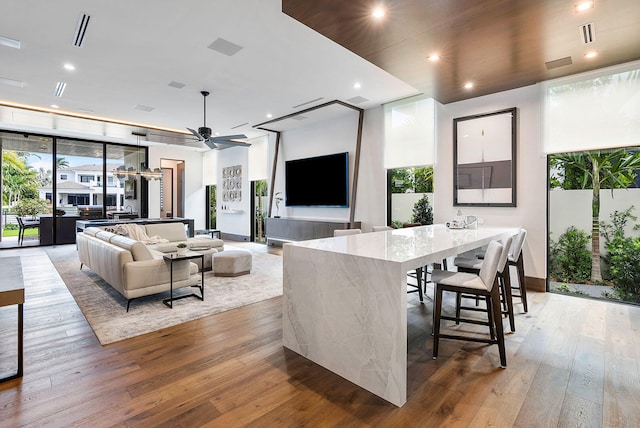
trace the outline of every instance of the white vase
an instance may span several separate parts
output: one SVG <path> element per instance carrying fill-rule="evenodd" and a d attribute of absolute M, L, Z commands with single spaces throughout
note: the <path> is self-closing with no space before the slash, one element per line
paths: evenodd
<path fill-rule="evenodd" d="M 177 254 L 180 256 L 182 256 L 186 254 L 187 250 L 187 248 L 177 248 Z"/>

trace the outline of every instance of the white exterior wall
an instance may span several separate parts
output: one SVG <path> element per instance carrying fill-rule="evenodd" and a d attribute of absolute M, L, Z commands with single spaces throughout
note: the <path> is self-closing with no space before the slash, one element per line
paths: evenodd
<path fill-rule="evenodd" d="M 588 190 L 552 190 L 549 195 L 549 229 L 551 233 L 551 238 L 557 241 L 561 234 L 565 232 L 568 227 L 573 226 L 589 234 L 591 233 L 592 219 L 591 213 L 592 191 Z M 635 209 L 630 213 L 640 218 L 640 189 L 614 189 L 612 194 L 611 190 L 600 190 L 600 221 L 611 223 L 610 215 L 615 211 L 623 211 L 633 205 Z M 626 226 L 625 231 L 627 236 L 640 236 L 640 231 L 634 231 L 633 227 L 637 222 L 630 221 Z M 604 239 L 601 239 L 601 251 L 604 251 Z"/>

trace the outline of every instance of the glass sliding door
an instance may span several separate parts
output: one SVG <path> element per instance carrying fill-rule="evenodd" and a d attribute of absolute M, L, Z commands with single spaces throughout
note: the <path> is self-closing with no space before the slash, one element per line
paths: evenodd
<path fill-rule="evenodd" d="M 2 176 L 0 182 L 2 194 L 2 210 L 0 222 L 1 230 L 0 247 L 5 248 L 40 245 L 41 234 L 52 235 L 52 221 L 41 223 L 41 218 L 50 216 L 54 207 L 52 195 L 53 169 L 53 138 L 19 133 L 0 132 L 0 148 L 2 152 Z"/>
<path fill-rule="evenodd" d="M 106 217 L 115 219 L 147 217 L 146 196 L 147 189 L 146 183 L 138 173 L 141 169 L 145 162 L 146 148 L 142 147 L 124 146 L 107 144 L 106 159 L 106 196 L 105 201 Z"/>
<path fill-rule="evenodd" d="M 104 153 L 103 149 L 104 145 L 100 143 L 71 139 L 57 138 L 55 146 L 55 180 L 53 188 L 53 196 L 56 202 L 59 215 L 55 215 L 55 236 L 41 244 L 62 244 L 75 242 L 75 221 L 80 219 L 85 220 L 104 218 L 105 204 L 105 198 L 103 186 L 104 178 Z"/>

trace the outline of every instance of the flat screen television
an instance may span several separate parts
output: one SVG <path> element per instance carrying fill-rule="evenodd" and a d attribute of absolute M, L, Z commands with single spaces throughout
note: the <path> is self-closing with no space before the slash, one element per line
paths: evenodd
<path fill-rule="evenodd" d="M 291 206 L 348 207 L 349 161 L 348 152 L 286 161 L 285 166 L 285 206 Z"/>

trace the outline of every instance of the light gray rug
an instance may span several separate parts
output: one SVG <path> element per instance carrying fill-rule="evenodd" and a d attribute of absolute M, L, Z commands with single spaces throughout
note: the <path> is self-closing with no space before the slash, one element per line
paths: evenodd
<path fill-rule="evenodd" d="M 252 270 L 250 274 L 232 278 L 216 277 L 210 272 L 205 272 L 205 301 L 192 297 L 174 301 L 172 310 L 162 303 L 162 299 L 168 297 L 168 293 L 149 296 L 133 300 L 128 313 L 126 311 L 127 302 L 124 297 L 88 268 L 79 269 L 80 265 L 76 249 L 72 246 L 46 249 L 49 257 L 97 336 L 101 344 L 104 345 L 189 321 L 282 295 L 282 257 L 274 254 L 252 252 Z M 196 289 L 188 288 L 181 292 L 200 292 Z M 225 250 L 232 249 L 228 245 Z"/>

